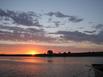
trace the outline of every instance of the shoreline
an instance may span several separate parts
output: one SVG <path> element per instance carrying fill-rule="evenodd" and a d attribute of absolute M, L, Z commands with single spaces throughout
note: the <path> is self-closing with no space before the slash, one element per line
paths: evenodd
<path fill-rule="evenodd" d="M 0 56 L 13 56 L 20 57 L 18 56 L 23 57 L 103 57 L 103 52 L 87 52 L 83 53 L 59 53 L 45 54 L 37 54 L 31 55 L 33 54 L 0 54 Z"/>

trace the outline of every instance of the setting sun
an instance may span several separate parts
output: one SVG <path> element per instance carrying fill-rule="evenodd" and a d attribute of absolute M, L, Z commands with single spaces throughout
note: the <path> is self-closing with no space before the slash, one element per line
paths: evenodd
<path fill-rule="evenodd" d="M 33 50 L 30 51 L 26 54 L 30 54 L 33 55 L 37 54 L 37 51 Z"/>

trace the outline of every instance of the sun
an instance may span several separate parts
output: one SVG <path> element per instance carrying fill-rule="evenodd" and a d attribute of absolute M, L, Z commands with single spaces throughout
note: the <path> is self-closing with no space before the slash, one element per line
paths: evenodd
<path fill-rule="evenodd" d="M 33 50 L 31 50 L 27 53 L 33 55 L 37 54 L 37 51 Z"/>

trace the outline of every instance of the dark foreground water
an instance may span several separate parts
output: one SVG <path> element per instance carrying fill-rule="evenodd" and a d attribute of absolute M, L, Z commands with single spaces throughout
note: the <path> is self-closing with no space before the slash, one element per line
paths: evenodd
<path fill-rule="evenodd" d="M 53 57 L 49 58 L 45 57 L 0 57 L 0 77 L 94 77 L 94 72 L 92 66 L 91 68 L 91 64 L 103 64 L 103 57 Z"/>

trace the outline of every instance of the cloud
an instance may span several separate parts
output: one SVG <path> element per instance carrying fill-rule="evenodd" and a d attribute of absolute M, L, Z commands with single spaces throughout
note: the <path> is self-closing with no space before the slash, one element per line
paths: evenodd
<path fill-rule="evenodd" d="M 60 18 L 68 18 L 69 20 L 70 21 L 74 23 L 75 23 L 83 21 L 83 18 L 79 18 L 75 16 L 67 15 L 64 14 L 58 11 L 56 12 L 49 12 L 45 14 L 49 16 L 54 16 Z"/>
<path fill-rule="evenodd" d="M 68 41 L 69 40 L 75 41 L 78 42 L 87 41 L 100 44 L 103 43 L 103 32 L 102 30 L 99 34 L 95 35 L 90 35 L 77 31 L 72 32 L 68 31 L 59 31 L 53 34 L 57 34 L 61 35 L 61 38 Z"/>
<path fill-rule="evenodd" d="M 40 23 L 39 17 L 41 17 L 36 13 L 32 11 L 24 12 L 16 11 L 8 10 L 4 10 L 0 9 L 0 19 L 6 18 L 5 19 L 5 21 L 13 21 L 12 25 L 14 24 L 15 25 L 16 23 L 16 26 L 10 26 L 8 25 L 11 25 L 6 22 L 8 24 L 3 24 L 5 23 L 1 21 L 3 25 L 0 25 L 0 40 L 4 40 L 19 41 L 31 41 L 29 40 L 35 41 L 50 42 L 56 42 L 58 41 L 59 43 L 59 37 L 58 39 L 52 36 L 53 35 L 49 36 L 49 34 L 47 32 L 42 29 L 41 30 L 41 26 L 42 28 L 46 27 L 44 26 Z M 50 20 L 49 24 L 53 23 L 53 26 L 49 25 L 51 26 L 45 26 L 48 28 L 55 28 L 59 27 L 62 23 L 61 24 L 62 20 L 61 20 L 62 18 L 66 18 L 67 22 L 69 20 L 70 22 L 77 23 L 83 21 L 83 19 L 81 18 L 77 18 L 79 17 L 64 14 L 58 11 L 56 12 L 50 12 L 45 14 L 49 16 L 50 16 L 49 22 Z M 64 31 L 59 31 L 56 33 L 54 34 L 59 34 L 62 36 L 60 37 L 66 40 L 81 41 L 87 41 L 85 40 L 90 39 L 91 42 L 92 38 L 94 41 L 94 37 L 93 39 L 94 35 L 91 39 L 91 36 L 80 32 L 72 32 L 66 31 L 68 32 Z M 59 20 L 54 21 L 56 20 L 54 20 L 53 21 L 51 16 L 54 16 L 58 18 L 61 18 L 59 22 Z M 24 27 L 17 26 L 18 25 L 28 26 L 26 28 Z M 30 26 L 35 26 L 35 28 L 33 27 L 31 28 Z M 98 39 L 100 39 L 99 37 L 98 35 Z"/>
<path fill-rule="evenodd" d="M 0 16 L 7 16 L 7 14 L 4 10 L 0 9 Z"/>
<path fill-rule="evenodd" d="M 70 16 L 69 18 L 69 22 L 70 21 L 75 23 L 83 21 L 83 19 L 82 18 L 78 18 L 75 16 Z"/>
<path fill-rule="evenodd" d="M 27 28 L 15 27 L 17 26 L 13 27 L 0 25 L 0 30 L 2 30 L 14 32 L 19 33 L 28 33 L 32 34 L 37 33 L 44 33 L 44 30 L 40 29 L 32 28 Z"/>
<path fill-rule="evenodd" d="M 51 16 L 55 15 L 54 12 L 50 12 L 46 13 L 46 15 Z"/>
<path fill-rule="evenodd" d="M 100 42 L 98 43 L 103 43 L 103 31 L 100 31 L 98 35 L 96 35 L 96 41 Z"/>
<path fill-rule="evenodd" d="M 49 36 L 47 36 L 47 34 L 43 29 L 31 28 L 26 28 L 16 27 L 8 26 L 0 25 L 0 40 L 5 40 L 18 41 L 31 41 L 29 40 L 36 41 L 40 41 L 45 42 L 43 41 L 48 42 L 52 41 L 53 42 L 55 38 L 53 38 Z"/>
<path fill-rule="evenodd" d="M 97 31 L 95 30 L 91 31 L 83 31 L 86 33 L 91 33 L 89 34 L 94 33 Z"/>
<path fill-rule="evenodd" d="M 57 17 L 62 18 L 69 17 L 69 16 L 62 13 L 58 11 L 59 12 L 50 12 L 46 13 L 46 15 L 50 16 L 54 16 L 53 15 Z"/>
<path fill-rule="evenodd" d="M 47 26 L 44 28 L 58 28 L 55 26 Z"/>
<path fill-rule="evenodd" d="M 100 33 L 103 31 L 103 24 L 96 24 L 98 25 L 93 25 L 92 27 L 95 31 L 95 32 L 99 34 Z"/>
<path fill-rule="evenodd" d="M 44 32 L 43 25 L 41 25 L 39 20 L 40 18 L 39 19 L 39 14 L 37 14 L 31 11 L 25 12 L 16 11 L 8 10 L 4 10 L 0 9 L 0 20 L 1 18 L 0 25 L 0 40 L 4 40 L 19 41 L 30 41 L 28 40 L 37 41 L 48 42 L 53 41 L 51 42 L 55 41 L 55 38 L 54 38 L 50 36 L 48 36 L 48 34 L 45 30 Z M 8 21 L 12 22 L 12 21 L 14 22 L 9 24 Z M 26 27 L 17 26 L 20 25 L 22 25 Z M 4 21 L 6 22 L 3 22 Z M 5 24 L 6 23 L 8 24 Z M 10 26 L 11 25 L 13 26 Z"/>
<path fill-rule="evenodd" d="M 103 24 L 97 24 L 95 27 L 96 30 L 103 30 Z"/>
<path fill-rule="evenodd" d="M 39 20 L 34 21 L 36 20 L 33 19 L 38 19 L 38 15 L 35 13 L 31 11 L 27 12 L 17 12 L 9 10 L 4 10 L 0 9 L 0 17 L 6 17 L 10 18 L 15 22 L 13 23 L 27 26 L 33 26 L 42 27 L 42 25 L 40 25 Z"/>
<path fill-rule="evenodd" d="M 36 41 L 49 42 L 54 40 L 54 38 L 47 36 L 43 33 L 39 32 L 38 32 L 35 30 L 33 30 L 34 33 L 29 33 L 31 32 L 33 31 L 30 31 L 28 30 L 30 30 L 32 29 L 27 30 L 29 31 L 29 32 L 19 32 L 13 31 L 15 32 L 11 32 L 7 31 L 9 32 L 0 30 L 0 40 L 4 40 L 17 41 L 28 41 L 33 40 L 31 41 Z"/>
<path fill-rule="evenodd" d="M 24 31 L 24 28 L 16 27 L 12 27 L 8 26 L 0 25 L 0 30 L 4 29 L 7 30 L 18 31 L 19 32 Z"/>
<path fill-rule="evenodd" d="M 59 27 L 60 23 L 60 21 L 53 21 L 53 22 L 55 25 L 55 27 Z"/>
<path fill-rule="evenodd" d="M 39 33 L 44 33 L 46 32 L 42 29 L 30 28 L 25 28 L 13 26 L 8 26 L 0 25 L 0 31 L 4 31 L 3 30 L 7 31 L 11 31 L 13 33 L 21 33 L 19 34 L 26 33 L 32 34 Z"/>

